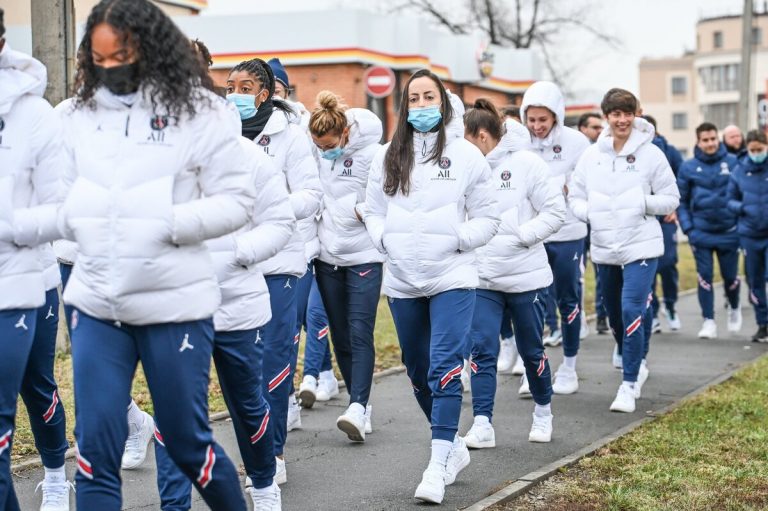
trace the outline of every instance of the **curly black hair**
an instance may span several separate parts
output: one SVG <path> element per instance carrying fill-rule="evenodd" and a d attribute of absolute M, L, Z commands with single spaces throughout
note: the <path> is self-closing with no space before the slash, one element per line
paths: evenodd
<path fill-rule="evenodd" d="M 75 86 L 76 106 L 91 104 L 94 93 L 101 83 L 96 72 L 92 54 L 91 39 L 94 28 L 101 23 L 107 23 L 122 37 L 125 44 L 136 48 L 140 80 L 148 89 L 154 110 L 160 107 L 170 115 L 176 116 L 185 113 L 192 117 L 200 103 L 206 104 L 207 100 L 202 88 L 213 90 L 213 84 L 202 63 L 193 50 L 189 41 L 172 21 L 158 7 L 148 0 L 101 0 L 92 10 L 87 20 L 84 36 L 78 50 Z"/>

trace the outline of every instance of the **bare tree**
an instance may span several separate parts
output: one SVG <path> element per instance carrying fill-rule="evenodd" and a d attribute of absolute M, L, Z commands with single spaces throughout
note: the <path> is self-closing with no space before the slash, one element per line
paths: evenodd
<path fill-rule="evenodd" d="M 528 48 L 537 47 L 541 52 L 546 66 L 554 81 L 567 90 L 568 79 L 577 68 L 576 64 L 568 63 L 557 54 L 556 47 L 566 32 L 577 32 L 589 37 L 593 42 L 602 44 L 611 49 L 620 49 L 620 44 L 617 38 L 589 21 L 591 14 L 598 11 L 592 0 L 463 0 L 460 9 L 452 9 L 452 3 L 441 0 L 402 0 L 392 10 L 414 10 L 430 17 L 439 25 L 456 34 L 484 33 L 490 43 L 503 47 Z"/>

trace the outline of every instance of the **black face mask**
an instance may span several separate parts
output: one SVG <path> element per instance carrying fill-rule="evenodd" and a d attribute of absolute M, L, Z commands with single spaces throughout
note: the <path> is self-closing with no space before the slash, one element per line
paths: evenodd
<path fill-rule="evenodd" d="M 141 81 L 138 75 L 139 67 L 137 62 L 107 68 L 97 65 L 95 67 L 96 75 L 101 83 L 114 94 L 119 95 L 124 95 L 133 93 L 137 91 Z"/>

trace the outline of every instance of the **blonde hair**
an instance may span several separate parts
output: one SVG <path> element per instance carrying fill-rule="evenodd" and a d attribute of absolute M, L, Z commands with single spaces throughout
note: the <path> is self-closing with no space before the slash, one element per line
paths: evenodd
<path fill-rule="evenodd" d="M 309 123 L 310 132 L 316 137 L 321 137 L 329 133 L 340 135 L 347 126 L 347 120 L 345 114 L 347 107 L 337 95 L 330 91 L 325 90 L 318 93 L 316 100 L 318 107 L 312 112 Z"/>

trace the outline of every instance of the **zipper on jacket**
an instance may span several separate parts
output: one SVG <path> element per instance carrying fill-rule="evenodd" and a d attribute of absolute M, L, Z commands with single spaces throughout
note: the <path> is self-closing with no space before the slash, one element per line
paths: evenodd
<path fill-rule="evenodd" d="M 130 112 L 129 110 L 129 112 L 126 119 L 125 130 L 125 136 L 128 137 L 129 133 L 129 132 Z"/>
<path fill-rule="evenodd" d="M 427 139 L 423 140 L 423 144 L 421 154 L 422 152 L 422 157 L 425 157 L 427 153 L 427 147 L 426 140 Z"/>

